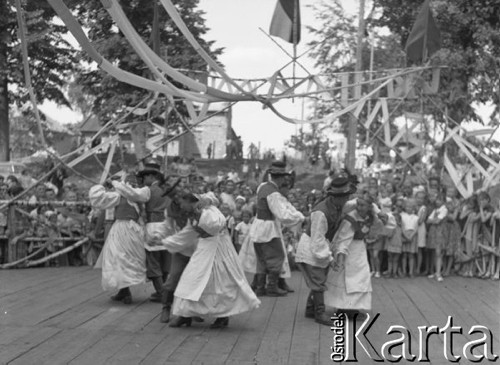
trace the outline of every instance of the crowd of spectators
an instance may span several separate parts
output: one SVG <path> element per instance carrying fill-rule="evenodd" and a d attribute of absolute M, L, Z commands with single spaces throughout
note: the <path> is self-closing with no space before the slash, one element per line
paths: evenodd
<path fill-rule="evenodd" d="M 498 245 L 500 233 L 500 207 L 493 204 L 491 198 L 486 191 L 479 192 L 466 199 L 462 198 L 453 186 L 444 186 L 438 177 L 432 176 L 424 180 L 414 179 L 410 176 L 383 174 L 365 176 L 361 174 L 358 192 L 370 195 L 375 202 L 374 211 L 382 212 L 386 217 L 380 224 L 374 225 L 366 241 L 372 275 L 376 278 L 396 278 L 426 275 L 439 281 L 450 275 L 458 275 L 499 279 L 500 264 L 498 257 Z M 41 183 L 25 199 L 28 216 L 20 215 L 15 227 L 9 227 L 5 211 L 0 213 L 0 236 L 5 240 L 7 230 L 15 230 L 10 242 L 11 248 L 16 247 L 17 257 L 32 253 L 41 247 L 45 247 L 45 255 L 72 244 L 82 236 L 90 236 L 93 240 L 105 237 L 105 223 L 110 220 L 104 212 L 91 212 L 86 203 L 86 191 L 78 191 L 75 186 L 62 184 L 61 190 L 51 183 Z M 215 173 L 211 176 L 201 176 L 193 160 L 179 159 L 170 164 L 165 183 L 170 186 L 179 180 L 178 191 L 198 193 L 214 192 L 221 200 L 220 210 L 226 217 L 227 223 L 235 248 L 239 250 L 249 230 L 256 211 L 256 190 L 262 180 L 259 169 L 249 172 L 248 166 L 240 171 L 232 169 Z M 308 217 L 312 209 L 323 197 L 324 188 L 329 184 L 330 175 L 324 180 L 324 185 L 313 189 L 306 189 L 294 186 L 292 181 L 281 187 L 281 191 L 295 208 Z M 295 246 L 307 224 L 307 220 L 303 225 L 283 229 L 283 235 L 292 265 Z M 6 200 L 22 191 L 22 185 L 13 175 L 4 180 L 0 176 L 0 200 Z M 45 265 L 80 265 L 86 262 L 84 246 Z M 81 201 L 80 205 L 67 203 Z M 3 256 L 1 260 L 6 263 L 7 258 Z"/>

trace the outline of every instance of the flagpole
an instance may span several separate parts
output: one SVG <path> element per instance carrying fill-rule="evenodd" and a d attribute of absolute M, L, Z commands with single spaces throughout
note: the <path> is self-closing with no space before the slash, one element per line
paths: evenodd
<path fill-rule="evenodd" d="M 357 129 L 357 119 L 352 116 L 349 121 L 349 125 L 347 147 L 346 166 L 349 170 L 354 171 L 356 158 L 355 155 L 356 151 Z M 364 30 L 364 16 L 365 0 L 360 0 L 359 11 L 359 15 L 357 37 L 356 61 L 355 68 L 355 78 L 362 68 L 362 50 Z"/>
<path fill-rule="evenodd" d="M 293 49 L 293 85 L 295 88 L 296 80 L 296 66 L 297 54 L 298 32 L 298 26 L 297 22 L 298 18 L 298 0 L 294 0 L 294 14 L 292 26 Z M 292 97 L 292 102 L 294 101 Z"/>

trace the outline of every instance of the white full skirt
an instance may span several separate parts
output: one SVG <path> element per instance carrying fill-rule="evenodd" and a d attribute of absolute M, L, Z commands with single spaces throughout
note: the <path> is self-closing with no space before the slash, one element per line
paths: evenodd
<path fill-rule="evenodd" d="M 175 295 L 173 314 L 186 317 L 198 316 L 219 317 L 226 317 L 252 310 L 260 305 L 260 301 L 250 287 L 239 262 L 236 252 L 227 232 L 214 237 L 200 239 L 196 250 L 189 262 L 179 282 Z"/>
<path fill-rule="evenodd" d="M 96 264 L 96 268 L 102 267 L 102 286 L 104 290 L 115 290 L 139 284 L 146 280 L 146 253 L 144 247 L 145 236 L 143 227 L 134 221 L 117 220 L 111 228 L 102 250 L 101 256 Z"/>

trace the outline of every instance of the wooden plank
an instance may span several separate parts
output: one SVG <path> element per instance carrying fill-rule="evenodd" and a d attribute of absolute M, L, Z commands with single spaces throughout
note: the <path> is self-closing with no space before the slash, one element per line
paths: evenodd
<path fill-rule="evenodd" d="M 92 346 L 100 340 L 101 337 L 90 331 L 86 331 L 78 329 L 63 330 L 58 333 L 28 352 L 17 358 L 9 364 L 47 364 L 66 363 L 72 360 L 88 348 Z"/>
<path fill-rule="evenodd" d="M 150 334 L 138 333 L 129 340 L 121 349 L 108 359 L 106 363 L 111 365 L 114 364 L 118 365 L 125 364 L 138 364 L 161 342 L 164 337 L 162 334 Z"/>
<path fill-rule="evenodd" d="M 5 345 L 0 345 L 0 363 L 3 364 L 9 363 L 14 360 L 28 353 L 32 350 L 52 337 L 58 334 L 62 330 L 54 328 L 43 328 L 31 328 L 29 333 L 21 337 L 14 336 L 11 342 Z"/>
<path fill-rule="evenodd" d="M 124 345 L 130 341 L 133 335 L 121 332 L 115 333 L 106 335 L 95 344 L 84 351 L 68 363 L 71 364 L 83 364 L 81 365 L 90 364 L 104 364 L 114 355 L 121 351 Z"/>
<path fill-rule="evenodd" d="M 297 308 L 297 292 L 283 297 L 274 298 L 264 297 L 263 300 L 270 300 L 276 302 L 273 311 L 269 319 L 269 323 L 262 337 L 261 345 L 256 356 L 256 362 L 265 362 L 275 364 L 287 364 L 289 357 L 289 345 L 294 327 L 294 323 L 293 319 Z"/>
<path fill-rule="evenodd" d="M 177 329 L 173 328 L 168 328 L 166 335 L 158 343 L 144 358 L 141 363 L 141 365 L 149 365 L 164 364 L 175 351 L 185 342 L 189 342 L 189 338 L 199 336 L 204 332 L 205 328 L 200 326 L 195 326 L 188 328 L 181 328 Z"/>
<path fill-rule="evenodd" d="M 320 360 L 329 359 L 329 352 L 327 353 L 328 357 L 320 358 L 321 350 L 320 344 L 322 344 L 320 336 L 320 327 L 330 328 L 319 324 L 314 321 L 314 319 L 306 318 L 304 314 L 308 295 L 310 291 L 302 277 L 300 279 L 300 285 L 298 288 L 298 304 L 294 319 L 295 323 L 290 346 L 289 364 L 295 364 L 299 365 L 304 364 L 318 364 Z M 328 347 L 329 345 L 324 346 Z"/>
<path fill-rule="evenodd" d="M 240 336 L 247 331 L 249 326 L 248 321 L 251 316 L 252 312 L 247 312 L 240 315 L 234 316 L 230 318 L 228 327 L 223 329 L 213 330 L 209 330 L 206 334 L 208 337 L 206 342 L 193 361 L 193 364 L 223 364 L 231 353 Z"/>
<path fill-rule="evenodd" d="M 261 345 L 262 338 L 267 327 L 276 302 L 269 298 L 261 297 L 261 304 L 259 308 L 251 312 L 246 324 L 246 330 L 240 334 L 236 342 L 233 347 L 231 352 L 226 361 L 229 364 L 239 364 L 239 363 L 249 359 L 254 359 Z"/>

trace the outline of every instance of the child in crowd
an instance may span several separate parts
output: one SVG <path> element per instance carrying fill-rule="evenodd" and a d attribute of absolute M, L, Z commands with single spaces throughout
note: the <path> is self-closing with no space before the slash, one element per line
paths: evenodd
<path fill-rule="evenodd" d="M 243 210 L 241 215 L 242 221 L 237 224 L 234 229 L 235 235 L 234 245 L 238 253 L 242 245 L 250 230 L 251 224 L 252 213 L 248 210 Z"/>
<path fill-rule="evenodd" d="M 479 193 L 478 197 L 479 213 L 479 217 L 478 221 L 480 225 L 478 239 L 478 245 L 486 259 L 483 262 L 484 266 L 480 268 L 479 275 L 483 278 L 488 278 L 493 275 L 493 269 L 492 263 L 494 263 L 494 256 L 488 249 L 492 247 L 492 239 L 493 235 L 491 221 L 491 217 L 494 211 L 494 210 L 491 204 L 491 197 L 484 191 Z"/>
<path fill-rule="evenodd" d="M 385 246 L 388 256 L 388 268 L 384 275 L 394 278 L 398 277 L 399 273 L 399 262 L 402 249 L 401 215 L 401 212 L 396 208 L 393 213 L 388 213 L 389 218 L 387 223 L 385 227 L 387 234 L 386 242 Z"/>
<path fill-rule="evenodd" d="M 448 213 L 443 222 L 444 239 L 443 262 L 444 271 L 442 276 L 445 277 L 450 275 L 454 262 L 454 258 L 459 246 L 461 238 L 461 232 L 460 227 L 457 221 L 458 213 L 458 206 L 457 201 L 450 198 L 447 198 L 446 206 Z"/>
<path fill-rule="evenodd" d="M 407 199 L 405 202 L 404 211 L 400 214 L 401 218 L 402 246 L 402 250 L 401 271 L 404 276 L 414 277 L 415 271 L 415 256 L 418 250 L 417 245 L 418 244 L 417 239 L 418 224 L 419 218 L 416 212 L 416 203 L 414 199 Z"/>
<path fill-rule="evenodd" d="M 439 282 L 443 281 L 442 272 L 442 257 L 445 246 L 445 239 L 443 221 L 446 217 L 448 213 L 444 199 L 441 195 L 437 195 L 435 200 L 436 206 L 431 213 L 427 220 L 429 227 L 427 246 L 431 251 L 434 267 L 430 267 L 435 271 L 430 270 L 431 274 L 427 277 L 432 278 L 436 277 Z"/>
<path fill-rule="evenodd" d="M 426 266 L 426 264 L 423 260 L 425 253 L 427 231 L 426 228 L 427 211 L 426 200 L 426 195 L 425 191 L 420 191 L 416 193 L 415 198 L 417 206 L 418 225 L 417 234 L 417 259 L 416 274 L 428 275 L 428 272 L 421 272 L 422 266 Z"/>
<path fill-rule="evenodd" d="M 461 274 L 466 277 L 473 277 L 474 263 L 471 259 L 476 249 L 479 226 L 478 222 L 479 210 L 477 196 L 474 195 L 468 198 L 460 211 L 458 218 L 458 222 L 461 227 L 463 239 L 463 247 L 461 250 L 465 255 L 467 261 L 463 266 Z"/>

